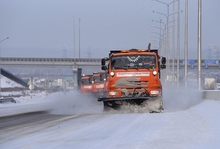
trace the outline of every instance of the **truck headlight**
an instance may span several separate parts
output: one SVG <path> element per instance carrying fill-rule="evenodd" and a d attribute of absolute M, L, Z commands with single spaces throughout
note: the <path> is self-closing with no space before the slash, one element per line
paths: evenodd
<path fill-rule="evenodd" d="M 160 93 L 160 91 L 156 90 L 151 90 L 150 93 L 152 95 L 159 95 Z"/>
<path fill-rule="evenodd" d="M 154 76 L 157 75 L 157 71 L 154 70 L 153 73 Z"/>
<path fill-rule="evenodd" d="M 113 77 L 114 76 L 114 72 L 112 72 L 109 74 Z"/>
<path fill-rule="evenodd" d="M 114 95 L 118 95 L 118 92 L 114 91 L 109 92 L 109 95 L 114 96 Z"/>

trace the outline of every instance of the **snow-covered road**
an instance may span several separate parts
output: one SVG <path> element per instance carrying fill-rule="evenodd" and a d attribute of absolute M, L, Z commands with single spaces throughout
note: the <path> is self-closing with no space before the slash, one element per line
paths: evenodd
<path fill-rule="evenodd" d="M 190 93 L 191 100 L 186 95 L 182 97 L 181 92 L 170 93 L 168 91 L 165 95 L 166 99 L 164 104 L 166 109 L 164 113 L 156 113 L 152 114 L 146 113 L 125 113 L 121 112 L 107 113 L 102 113 L 102 105 L 90 97 L 82 96 L 75 93 L 71 93 L 64 95 L 54 95 L 52 104 L 49 105 L 53 107 L 51 114 L 61 114 L 67 116 L 63 122 L 57 121 L 56 120 L 42 124 L 34 125 L 33 129 L 37 129 L 39 131 L 30 131 L 31 126 L 27 128 L 27 133 L 23 132 L 24 135 L 5 141 L 0 144 L 0 148 L 20 149 L 24 148 L 29 149 L 48 148 L 52 149 L 59 148 L 75 148 L 108 149 L 116 148 L 125 149 L 132 149 L 136 148 L 140 149 L 153 148 L 157 149 L 172 148 L 188 149 L 215 148 L 220 148 L 220 120 L 218 115 L 220 112 L 220 101 L 210 100 L 201 100 L 200 95 L 196 92 Z M 0 132 L 2 139 L 9 134 Z M 47 125 L 53 123 L 56 125 Z M 178 98 L 175 94 L 179 94 Z M 12 133 L 11 135 L 17 136 Z"/>

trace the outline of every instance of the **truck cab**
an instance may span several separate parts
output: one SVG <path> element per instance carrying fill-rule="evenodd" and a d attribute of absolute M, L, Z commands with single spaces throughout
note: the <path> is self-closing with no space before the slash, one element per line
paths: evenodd
<path fill-rule="evenodd" d="M 81 77 L 81 81 L 80 88 L 81 93 L 92 93 L 92 75 L 84 75 L 84 73 Z"/>
<path fill-rule="evenodd" d="M 160 80 L 160 76 L 161 70 L 166 68 L 166 58 L 158 56 L 158 50 L 132 49 L 128 50 L 124 50 L 110 51 L 108 58 L 102 58 L 102 69 L 106 71 L 109 75 L 108 85 L 106 97 L 99 97 L 97 101 L 103 101 L 104 107 L 104 111 L 110 107 L 114 109 L 118 109 L 124 102 L 128 102 L 132 104 L 141 105 L 145 104 L 146 105 L 150 105 L 149 102 L 154 104 L 149 108 L 151 112 L 160 112 L 163 110 L 162 93 L 162 85 Z M 106 61 L 108 61 L 108 66 L 105 65 Z"/>
<path fill-rule="evenodd" d="M 104 95 L 106 92 L 106 88 L 108 87 L 106 87 L 108 83 L 108 75 L 104 72 L 95 72 L 94 74 L 93 72 L 92 79 L 92 92 L 94 96 Z"/>

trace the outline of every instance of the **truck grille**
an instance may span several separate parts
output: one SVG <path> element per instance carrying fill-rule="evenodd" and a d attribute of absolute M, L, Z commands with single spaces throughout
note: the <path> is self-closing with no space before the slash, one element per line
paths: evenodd
<path fill-rule="evenodd" d="M 118 88 L 123 87 L 123 88 L 127 86 L 130 86 L 128 87 L 132 86 L 132 88 L 135 87 L 133 88 L 138 87 L 147 87 L 149 82 L 147 81 L 140 81 L 140 79 L 138 78 L 123 78 L 118 80 L 117 80 L 114 85 L 114 86 Z"/>

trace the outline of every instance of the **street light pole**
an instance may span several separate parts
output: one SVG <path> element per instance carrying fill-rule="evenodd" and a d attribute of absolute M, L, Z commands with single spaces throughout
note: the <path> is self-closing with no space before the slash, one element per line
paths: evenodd
<path fill-rule="evenodd" d="M 79 17 L 79 58 L 81 58 L 80 55 L 80 21 L 81 19 Z"/>
<path fill-rule="evenodd" d="M 0 41 L 0 98 L 1 96 L 1 73 L 2 71 L 1 68 L 2 70 L 1 65 L 1 42 L 5 41 L 6 40 L 10 38 L 8 37 L 5 38 Z"/>
<path fill-rule="evenodd" d="M 155 0 L 155 1 L 165 5 L 167 6 L 167 15 L 162 13 L 157 12 L 157 13 L 165 16 L 167 20 L 167 44 L 166 42 L 167 46 L 166 50 L 167 60 L 168 60 L 167 63 L 168 66 L 166 72 L 166 77 L 169 77 L 166 79 L 169 79 L 168 82 L 168 87 L 170 86 L 170 48 L 169 43 L 170 45 L 169 34 L 169 17 L 172 15 L 177 14 L 175 13 L 170 14 L 169 10 L 169 6 L 177 1 L 178 0 L 173 0 L 172 2 L 168 3 L 163 2 L 159 0 Z"/>
<path fill-rule="evenodd" d="M 76 54 L 76 50 L 75 47 L 76 44 L 75 43 L 75 18 L 73 16 L 73 36 L 74 46 L 74 50 L 73 57 L 75 63 Z"/>
<path fill-rule="evenodd" d="M 161 25 L 160 23 L 160 27 L 154 26 L 152 25 L 153 28 L 156 28 L 160 30 L 159 37 L 159 50 L 160 56 L 162 54 L 161 49 L 162 42 L 161 44 L 162 40 L 162 34 L 163 28 L 162 30 Z"/>
<path fill-rule="evenodd" d="M 180 73 L 179 65 L 180 55 L 180 0 L 178 0 L 178 18 L 177 33 L 177 87 L 179 87 L 179 83 Z"/>
<path fill-rule="evenodd" d="M 184 55 L 185 59 L 184 57 L 185 65 L 185 71 L 184 76 L 185 80 L 184 78 L 185 82 L 184 80 L 185 84 L 185 88 L 187 88 L 188 84 L 188 66 L 187 68 L 188 60 L 188 0 L 185 0 L 185 36 L 184 40 L 185 38 L 184 43 Z"/>
<path fill-rule="evenodd" d="M 170 52 L 169 41 L 170 43 L 169 38 L 169 18 L 170 16 L 178 13 L 179 12 L 177 12 L 170 14 L 169 13 L 169 5 L 173 3 L 174 2 L 170 3 L 166 6 L 168 6 L 168 15 L 155 11 L 152 12 L 157 13 L 166 17 L 167 21 L 167 29 L 166 27 L 167 31 L 167 46 L 166 50 L 167 60 L 168 60 L 167 63 L 168 67 L 167 68 L 167 75 L 168 79 L 170 76 Z"/>
<path fill-rule="evenodd" d="M 160 47 L 159 51 L 161 56 L 162 55 L 164 54 L 164 50 L 166 47 L 166 43 L 165 39 L 167 38 L 164 38 L 164 34 L 166 33 L 164 33 L 166 29 L 166 25 L 164 22 L 163 23 L 161 18 L 160 21 L 152 19 L 153 23 L 154 22 L 160 23 L 160 28 L 159 27 L 151 26 L 159 29 L 160 29 L 161 36 Z M 164 25 L 164 29 L 162 29 L 161 25 L 163 24 Z M 161 34 L 161 29 L 163 31 Z"/>
<path fill-rule="evenodd" d="M 160 28 L 162 23 L 164 26 L 164 28 L 166 28 L 166 24 L 163 22 L 162 21 L 162 19 L 160 19 L 160 21 L 152 19 L 153 23 L 154 22 L 160 23 Z"/>
<path fill-rule="evenodd" d="M 156 34 L 159 35 L 159 38 L 155 36 L 151 36 L 154 38 L 159 40 L 155 42 L 157 43 L 159 48 L 160 48 L 160 38 L 161 34 L 156 32 L 151 31 L 152 34 Z M 153 41 L 153 40 L 152 39 L 152 41 Z M 154 39 L 154 41 L 155 41 L 155 40 Z"/>
<path fill-rule="evenodd" d="M 175 76 L 174 72 L 175 72 L 174 64 L 175 50 L 175 20 L 174 22 L 175 18 L 175 15 L 173 15 L 173 21 L 172 25 L 173 23 L 172 32 L 172 84 L 174 87 Z M 175 6 L 174 1 L 176 0 L 173 0 L 173 12 L 175 12 Z"/>
<path fill-rule="evenodd" d="M 198 89 L 201 90 L 201 73 L 202 75 L 201 70 L 201 44 L 202 46 L 201 41 L 201 32 L 202 34 L 201 29 L 201 18 L 202 14 L 201 16 L 202 9 L 201 11 L 202 7 L 202 0 L 198 0 Z"/>
<path fill-rule="evenodd" d="M 173 38 L 172 43 L 172 70 L 173 74 L 172 72 L 172 77 L 173 79 L 174 77 L 174 62 L 175 50 L 175 46 L 174 42 L 175 40 L 175 33 L 174 35 L 175 31 L 175 26 L 176 26 L 174 22 L 178 20 L 174 19 L 172 19 L 174 20 L 169 22 L 169 23 L 173 23 L 173 25 L 168 27 L 171 28 L 172 26 L 173 29 L 174 30 L 169 32 L 170 34 L 172 32 L 172 40 Z M 174 80 L 172 79 L 173 84 L 174 86 Z M 166 25 L 165 28 L 163 31 L 166 30 Z M 171 37 L 170 35 L 169 37 Z"/>

